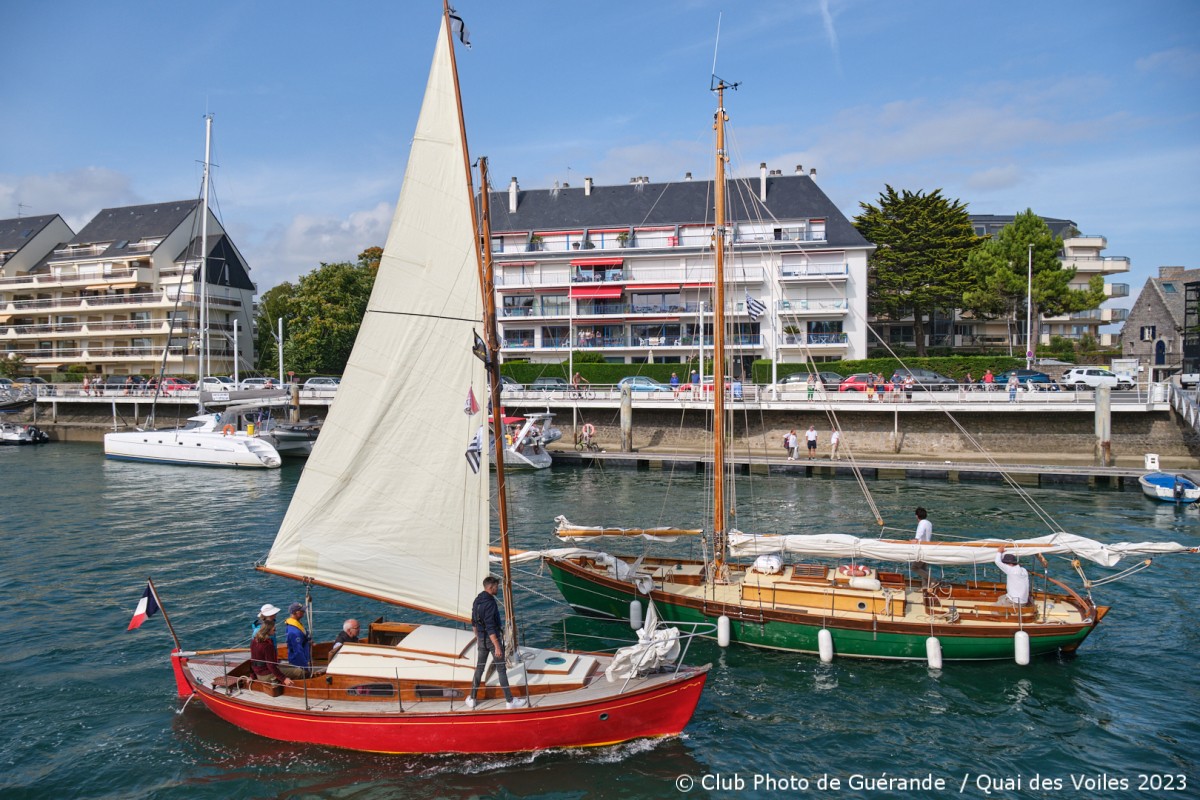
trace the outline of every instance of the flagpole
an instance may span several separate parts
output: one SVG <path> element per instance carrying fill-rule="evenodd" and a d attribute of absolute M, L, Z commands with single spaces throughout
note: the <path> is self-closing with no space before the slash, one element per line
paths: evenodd
<path fill-rule="evenodd" d="M 157 591 L 153 583 L 152 579 L 148 576 L 147 580 L 149 588 L 154 596 L 155 601 L 163 615 L 164 620 L 175 643 L 177 651 L 183 649 L 170 621 L 164 606 L 158 596 Z"/>

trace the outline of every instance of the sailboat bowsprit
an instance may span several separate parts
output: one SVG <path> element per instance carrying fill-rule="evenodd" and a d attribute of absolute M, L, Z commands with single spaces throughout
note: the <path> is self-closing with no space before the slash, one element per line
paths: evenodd
<path fill-rule="evenodd" d="M 488 569 L 491 504 L 489 455 L 483 441 L 487 412 L 470 398 L 499 395 L 495 330 L 489 256 L 476 244 L 487 239 L 486 207 L 476 214 L 447 7 L 443 19 L 401 193 L 368 308 L 338 393 L 274 543 L 260 570 L 465 622 Z M 312 647 L 317 673 L 286 688 L 253 679 L 248 649 L 172 653 L 179 695 L 196 697 L 221 718 L 254 733 L 281 740 L 392 753 L 510 752 L 606 744 L 681 733 L 695 710 L 709 669 L 661 661 L 679 633 L 648 622 L 637 645 L 614 656 L 510 646 L 507 673 L 512 692 L 529 705 L 509 708 L 490 662 L 473 708 L 466 704 L 477 659 L 474 633 L 462 627 L 375 621 L 364 642 L 344 644 L 331 658 L 329 643 Z M 495 468 L 502 552 L 508 553 L 502 454 Z M 508 558 L 504 558 L 505 607 L 514 626 Z M 484 332 L 488 353 L 474 352 L 479 330 Z M 487 198 L 485 162 L 481 159 L 482 197 Z M 503 436 L 499 414 L 492 435 Z"/>

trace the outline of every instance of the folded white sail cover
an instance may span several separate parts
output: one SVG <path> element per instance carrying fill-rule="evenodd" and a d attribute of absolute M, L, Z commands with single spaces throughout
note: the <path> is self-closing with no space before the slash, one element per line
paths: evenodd
<path fill-rule="evenodd" d="M 567 541 L 577 541 L 597 538 L 602 535 L 606 536 L 626 538 L 637 538 L 664 543 L 672 543 L 678 540 L 680 535 L 696 535 L 692 531 L 673 527 L 637 528 L 620 528 L 608 526 L 582 526 L 573 524 L 562 515 L 555 517 L 556 527 L 556 536 Z M 609 531 L 604 534 L 596 533 L 574 536 L 567 534 L 568 530 L 582 532 L 587 531 L 592 532 Z"/>
<path fill-rule="evenodd" d="M 650 601 L 644 626 L 638 630 L 638 643 L 618 650 L 614 654 L 613 660 L 605 672 L 608 681 L 613 682 L 635 676 L 647 674 L 664 664 L 673 662 L 680 655 L 679 629 L 672 627 L 660 628 L 660 621 L 654 603 Z"/>
<path fill-rule="evenodd" d="M 1001 544 L 1018 556 L 1043 555 L 1074 555 L 1105 566 L 1113 566 L 1126 556 L 1145 556 L 1195 551 L 1176 543 L 1118 543 L 1106 544 L 1083 537 L 1063 532 L 1041 537 L 1020 540 L 986 539 L 965 543 L 934 542 L 927 543 L 861 538 L 846 534 L 800 535 L 754 535 L 737 532 L 729 534 L 730 553 L 736 556 L 754 556 L 772 553 L 780 553 L 835 558 L 860 558 L 899 562 L 920 562 L 943 565 L 962 565 L 993 562 Z"/>

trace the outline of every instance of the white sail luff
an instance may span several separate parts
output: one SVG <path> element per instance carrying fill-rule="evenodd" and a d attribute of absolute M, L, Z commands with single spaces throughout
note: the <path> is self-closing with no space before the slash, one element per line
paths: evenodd
<path fill-rule="evenodd" d="M 487 412 L 463 413 L 469 389 L 480 401 L 487 397 L 485 367 L 471 352 L 474 332 L 482 326 L 482 306 L 469 183 L 458 116 L 458 89 L 449 51 L 451 44 L 442 26 L 399 200 L 369 305 L 335 400 L 263 568 L 458 619 L 469 618 L 471 603 L 486 573 L 489 514 L 487 447 L 478 472 L 473 472 L 464 454 Z"/>
<path fill-rule="evenodd" d="M 1194 551 L 1176 543 L 1103 543 L 1072 534 L 1060 533 L 1035 538 L 1014 540 L 988 539 L 959 544 L 946 542 L 923 543 L 863 538 L 845 534 L 805 535 L 754 535 L 735 532 L 730 535 L 731 552 L 738 556 L 745 556 L 783 553 L 816 557 L 868 559 L 897 562 L 922 562 L 941 565 L 966 565 L 993 562 L 1001 545 L 1020 556 L 1045 555 L 1074 555 L 1105 566 L 1114 566 L 1124 557 L 1159 555 Z"/>

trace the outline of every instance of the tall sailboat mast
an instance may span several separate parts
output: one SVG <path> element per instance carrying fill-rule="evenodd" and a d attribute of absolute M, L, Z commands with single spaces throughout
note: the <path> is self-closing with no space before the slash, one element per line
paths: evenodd
<path fill-rule="evenodd" d="M 502 589 L 511 640 L 506 645 L 507 652 L 513 652 L 517 639 L 517 632 L 513 602 L 504 459 L 504 415 L 501 403 L 501 388 L 499 374 L 499 360 L 500 342 L 498 334 L 494 286 L 494 263 L 491 253 L 489 183 L 486 157 L 479 157 L 480 181 L 479 252 L 483 268 L 482 290 L 484 303 L 484 336 L 487 349 L 487 371 L 492 409 L 492 434 L 494 443 L 497 493 L 497 509 L 502 569 Z"/>
<path fill-rule="evenodd" d="M 200 309 L 199 316 L 200 338 L 200 355 L 201 377 L 211 374 L 209 339 L 209 319 L 207 299 L 207 251 L 211 148 L 212 114 L 205 116 L 206 122 L 206 137 L 202 192 L 200 262 L 199 272 L 200 284 Z"/>
<path fill-rule="evenodd" d="M 480 286 L 484 307 L 484 334 L 487 362 L 487 374 L 492 402 L 492 435 L 496 444 L 495 450 L 497 497 L 497 510 L 502 566 L 502 590 L 508 624 L 508 644 L 515 645 L 517 637 L 511 576 L 506 494 L 503 454 L 504 447 L 503 414 L 500 403 L 499 366 L 499 353 L 500 345 L 497 328 L 490 238 L 490 224 L 488 198 L 487 161 L 482 157 L 479 162 L 481 182 L 481 201 L 479 213 L 471 215 L 476 250 Z M 448 0 L 444 0 L 443 21 L 450 44 L 449 53 L 463 152 L 463 159 L 471 208 L 475 209 L 471 162 L 458 76 L 455 48 L 453 44 L 451 13 Z M 513 647 L 507 646 L 508 652 L 513 652 Z"/>
<path fill-rule="evenodd" d="M 727 514 L 725 506 L 724 474 L 725 424 L 725 319 L 724 256 L 726 237 L 725 203 L 726 179 L 725 125 L 727 118 L 722 101 L 726 83 L 718 77 L 716 88 L 718 103 L 714 124 L 716 135 L 716 171 L 714 183 L 715 213 L 713 234 L 714 260 L 714 317 L 713 380 L 714 414 L 713 429 L 714 447 L 713 482 L 714 580 L 719 579 L 727 548 Z"/>

